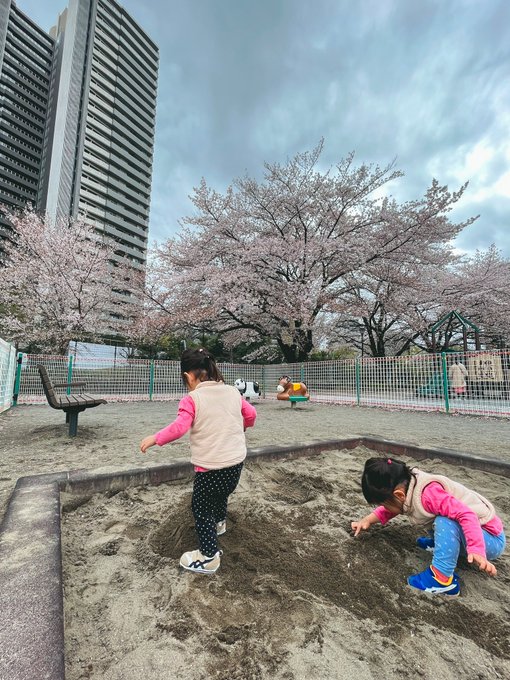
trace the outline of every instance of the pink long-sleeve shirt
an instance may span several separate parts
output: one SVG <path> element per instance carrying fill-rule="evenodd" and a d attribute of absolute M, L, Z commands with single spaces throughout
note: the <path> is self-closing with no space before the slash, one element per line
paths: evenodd
<path fill-rule="evenodd" d="M 156 443 L 159 447 L 180 438 L 190 430 L 193 424 L 195 417 L 195 404 L 192 398 L 187 394 L 179 403 L 177 416 L 174 421 L 155 435 Z M 241 399 L 241 413 L 243 418 L 244 428 L 252 427 L 255 422 L 257 413 L 255 408 L 245 399 Z M 205 471 L 204 468 L 195 467 L 195 471 Z"/>
<path fill-rule="evenodd" d="M 474 553 L 484 556 L 486 555 L 482 527 L 476 514 L 463 503 L 450 494 L 437 482 L 432 482 L 423 489 L 421 500 L 424 509 L 431 514 L 447 517 L 459 523 L 466 539 L 466 548 L 468 553 Z M 496 516 L 483 526 L 484 530 L 494 535 L 499 535 L 503 530 L 503 525 L 500 517 Z M 386 510 L 382 505 L 373 510 L 382 525 L 397 515 Z"/>

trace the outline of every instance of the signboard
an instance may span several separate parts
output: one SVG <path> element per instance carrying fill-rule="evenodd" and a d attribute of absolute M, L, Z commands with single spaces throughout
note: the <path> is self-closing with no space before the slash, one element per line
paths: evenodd
<path fill-rule="evenodd" d="M 503 382 L 503 377 L 502 365 L 500 356 L 487 353 L 479 353 L 468 358 L 468 371 L 470 380 L 476 382 Z"/>

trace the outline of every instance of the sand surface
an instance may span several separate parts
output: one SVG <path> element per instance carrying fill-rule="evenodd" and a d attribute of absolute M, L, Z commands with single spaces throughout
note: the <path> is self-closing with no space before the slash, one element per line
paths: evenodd
<path fill-rule="evenodd" d="M 220 539 L 224 554 L 220 570 L 211 578 L 180 571 L 179 554 L 196 546 L 190 503 L 191 479 L 151 488 L 130 489 L 110 496 L 63 497 L 63 528 L 67 679 L 161 680 L 167 678 L 275 679 L 344 678 L 355 675 L 357 680 L 400 677 L 453 679 L 510 678 L 510 559 L 506 553 L 497 563 L 499 574 L 492 580 L 460 561 L 461 596 L 452 601 L 417 594 L 405 585 L 406 576 L 426 568 L 431 556 L 415 547 L 416 530 L 402 518 L 353 540 L 349 530 L 350 520 L 368 511 L 359 489 L 359 475 L 369 450 L 328 452 L 317 457 L 277 463 L 249 462 L 229 506 L 228 532 Z M 0 415 L 0 490 L 4 506 L 18 476 L 71 469 L 110 470 L 157 464 L 188 456 L 188 440 L 140 454 L 137 449 L 140 438 L 165 426 L 177 412 L 175 403 L 109 404 L 81 415 L 77 439 L 69 440 L 62 414 L 43 406 L 21 407 Z M 258 423 L 247 434 L 248 446 L 295 443 L 368 434 L 426 446 L 450 448 L 508 461 L 509 421 L 309 404 L 292 410 L 288 404 L 267 401 L 258 404 Z M 510 481 L 500 476 L 448 465 L 436 460 L 421 462 L 423 469 L 442 472 L 483 493 L 493 501 L 507 526 L 510 521 Z"/>

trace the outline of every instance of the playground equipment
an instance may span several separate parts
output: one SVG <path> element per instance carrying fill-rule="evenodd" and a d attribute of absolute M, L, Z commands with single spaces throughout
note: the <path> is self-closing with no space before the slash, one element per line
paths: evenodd
<path fill-rule="evenodd" d="M 443 378 L 441 373 L 435 373 L 428 382 L 424 385 L 418 387 L 417 392 L 417 396 L 424 397 L 436 397 L 440 398 L 444 395 Z"/>
<path fill-rule="evenodd" d="M 295 407 L 296 403 L 299 402 L 307 401 L 309 400 L 309 396 L 290 396 L 288 400 L 291 404 L 291 408 Z"/>
<path fill-rule="evenodd" d="M 307 387 L 303 382 L 293 382 L 289 376 L 282 376 L 277 387 L 277 400 L 291 401 L 291 407 L 294 407 L 297 402 L 309 400 L 309 395 Z"/>
<path fill-rule="evenodd" d="M 457 333 L 462 332 L 462 340 L 464 353 L 468 353 L 468 331 L 473 332 L 476 351 L 479 351 L 481 347 L 480 342 L 480 329 L 474 323 L 462 316 L 459 312 L 454 310 L 441 319 L 430 328 L 432 339 L 432 350 L 435 354 L 438 351 L 436 338 L 436 334 L 442 330 L 444 334 L 443 351 L 449 348 L 450 343 L 453 337 Z"/>
<path fill-rule="evenodd" d="M 252 381 L 245 381 L 244 379 L 239 378 L 233 383 L 243 397 L 248 401 L 252 398 L 261 398 L 259 383 Z"/>

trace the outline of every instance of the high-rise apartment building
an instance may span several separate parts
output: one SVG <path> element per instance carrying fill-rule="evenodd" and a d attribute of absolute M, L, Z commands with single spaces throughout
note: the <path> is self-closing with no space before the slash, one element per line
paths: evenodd
<path fill-rule="evenodd" d="M 40 162 L 35 204 L 53 220 L 62 217 L 82 215 L 99 230 L 118 242 L 117 257 L 129 259 L 134 267 L 142 267 L 145 263 L 148 234 L 159 56 L 157 47 L 121 6 L 113 0 L 70 0 L 68 7 L 59 17 L 57 24 L 46 37 L 51 59 L 47 69 L 44 135 L 39 138 Z M 19 13 L 11 0 L 10 14 L 14 16 Z M 0 14 L 0 37 L 3 24 Z"/>
<path fill-rule="evenodd" d="M 36 207 L 42 169 L 42 150 L 48 114 L 49 83 L 54 51 L 54 40 L 21 12 L 11 0 L 0 0 L 0 202 L 14 209 L 22 207 L 29 203 Z M 8 223 L 0 214 L 0 249 L 2 239 L 13 236 Z"/>

